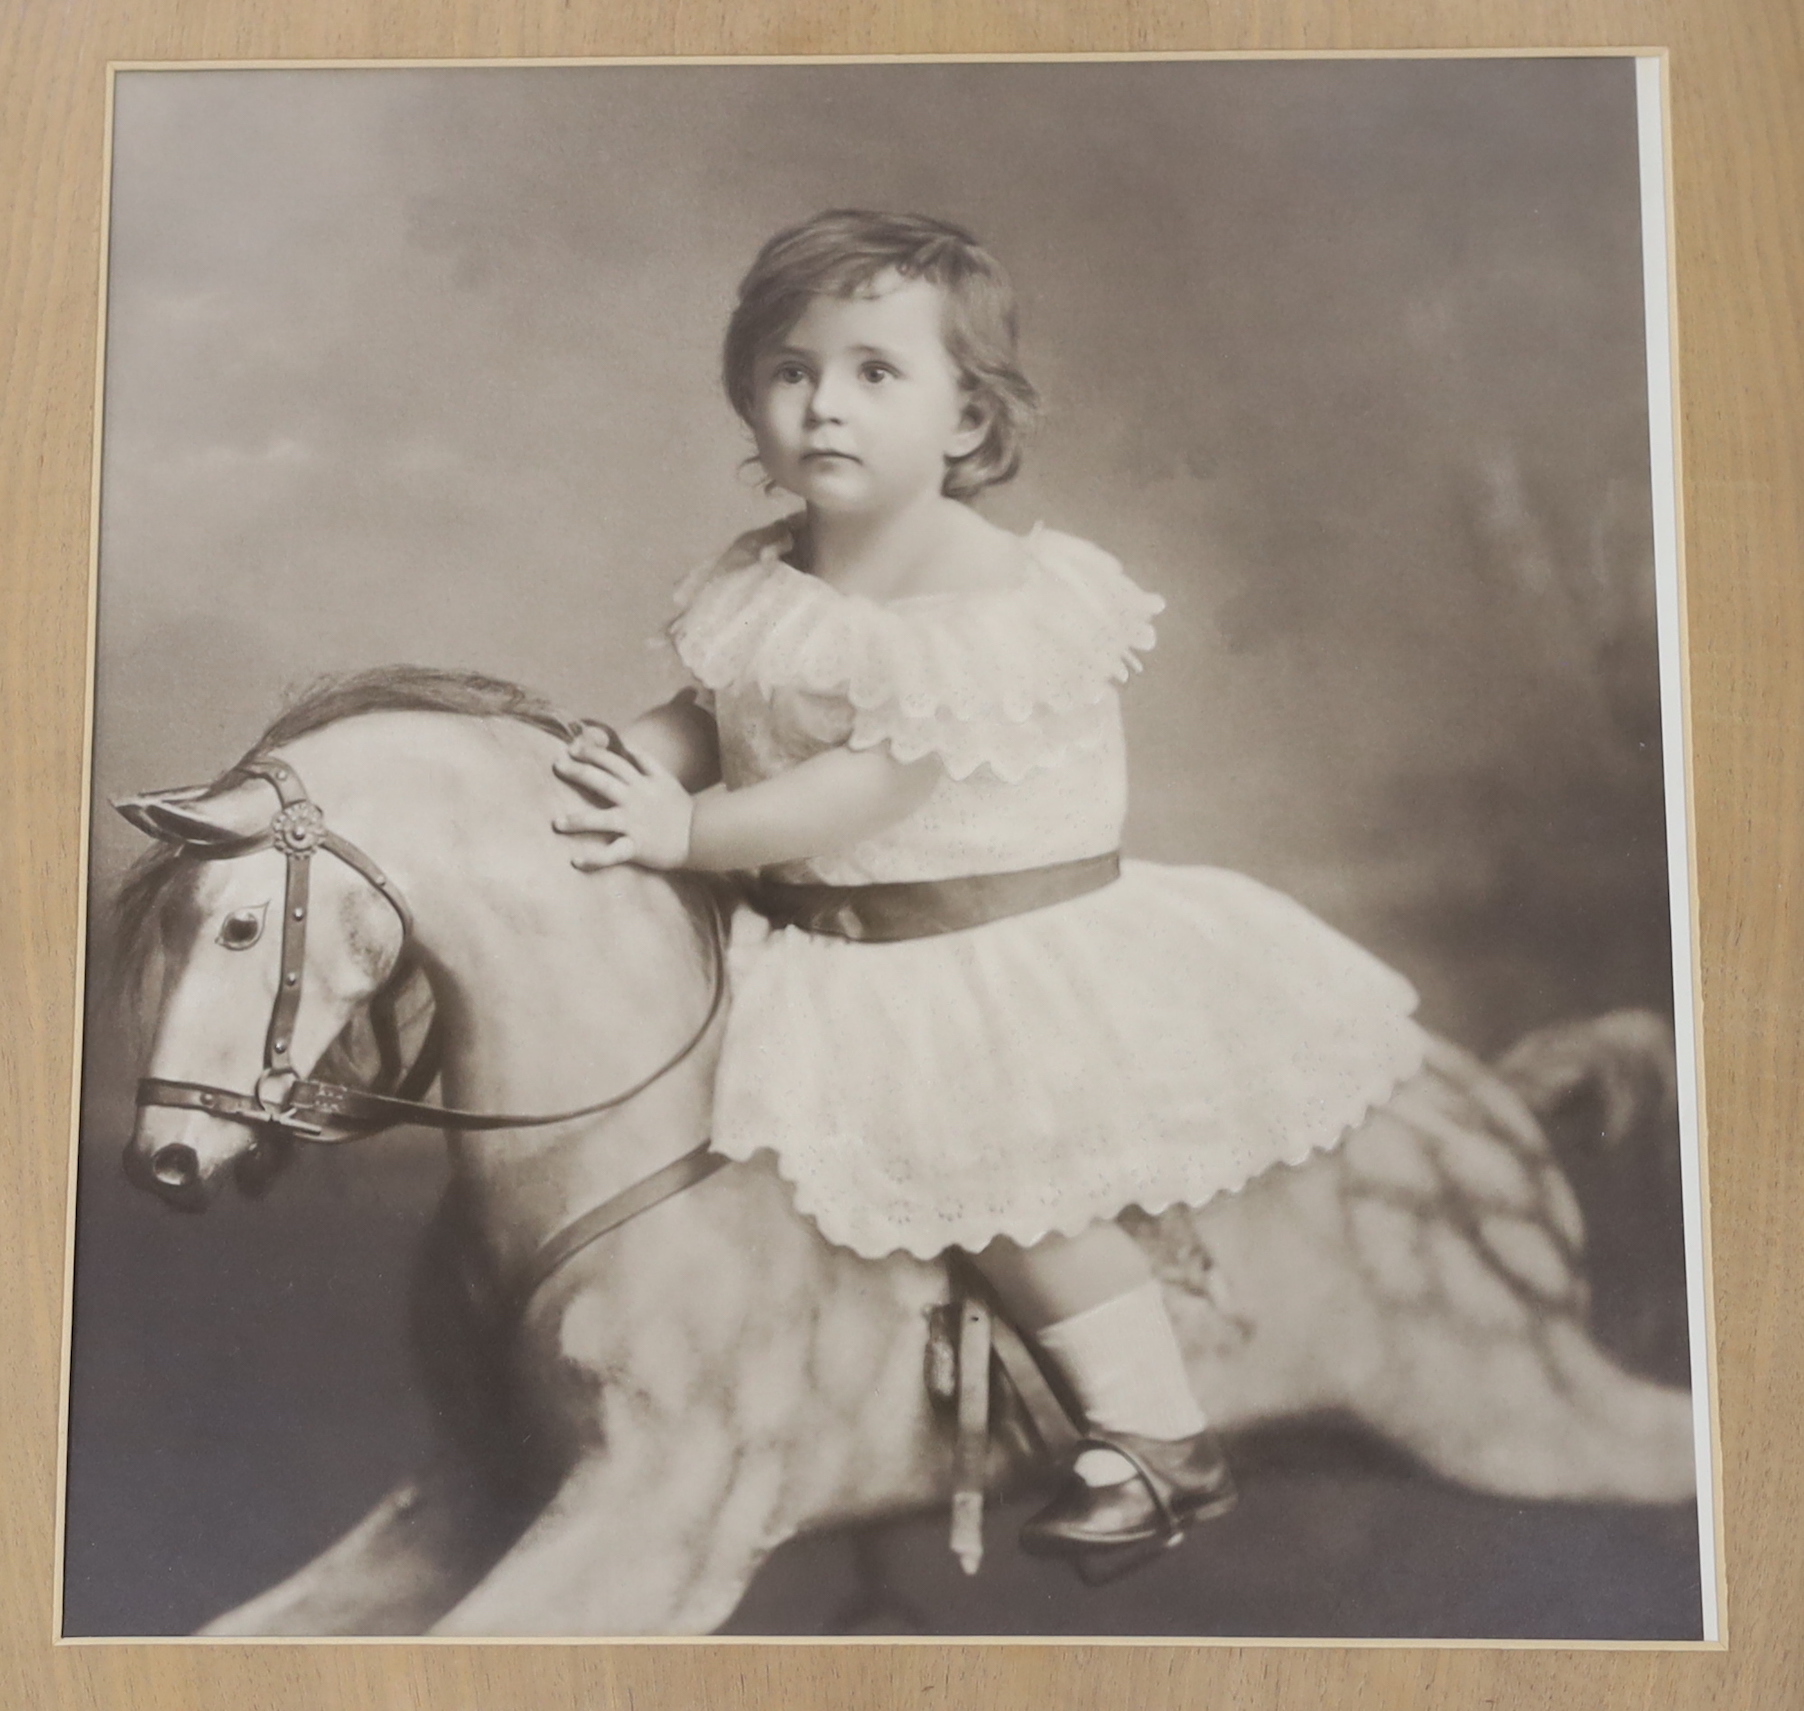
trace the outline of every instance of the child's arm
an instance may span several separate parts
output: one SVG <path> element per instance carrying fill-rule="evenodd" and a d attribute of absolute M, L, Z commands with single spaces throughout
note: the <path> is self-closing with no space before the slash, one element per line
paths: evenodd
<path fill-rule="evenodd" d="M 644 866 L 719 871 L 746 870 L 821 854 L 853 844 L 906 816 L 930 794 L 941 772 L 937 758 L 901 763 L 885 750 L 830 749 L 761 784 L 692 799 L 672 772 L 642 750 L 643 768 L 609 751 L 599 742 L 580 741 L 555 769 L 585 796 L 612 806 L 568 810 L 553 823 L 561 833 L 610 838 L 579 850 L 572 864 L 587 871 L 635 861 Z"/>
<path fill-rule="evenodd" d="M 688 792 L 700 792 L 721 780 L 718 731 L 713 715 L 699 704 L 694 689 L 684 689 L 670 701 L 646 712 L 625 729 L 621 737 L 632 753 L 656 760 L 677 778 Z"/>

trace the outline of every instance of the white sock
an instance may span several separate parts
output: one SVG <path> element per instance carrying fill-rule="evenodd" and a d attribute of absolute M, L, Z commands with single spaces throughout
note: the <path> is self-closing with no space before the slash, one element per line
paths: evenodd
<path fill-rule="evenodd" d="M 1152 1280 L 1039 1331 L 1035 1340 L 1052 1357 L 1073 1391 L 1088 1424 L 1101 1429 L 1169 1440 L 1189 1437 L 1205 1429 L 1207 1419 L 1190 1390 L 1179 1346 L 1156 1281 Z M 1078 1459 L 1077 1473 L 1092 1485 L 1114 1484 L 1133 1475 L 1133 1465 L 1112 1451 L 1087 1451 Z"/>

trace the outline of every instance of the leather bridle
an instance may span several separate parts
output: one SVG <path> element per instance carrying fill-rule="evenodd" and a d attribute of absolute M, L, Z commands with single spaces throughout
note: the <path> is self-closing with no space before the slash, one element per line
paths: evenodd
<path fill-rule="evenodd" d="M 318 1144 L 355 1140 L 406 1123 L 470 1132 L 546 1127 L 608 1112 L 628 1103 L 685 1062 L 706 1037 L 724 1007 L 726 984 L 725 955 L 718 918 L 709 932 L 711 993 L 706 1015 L 680 1048 L 625 1090 L 577 1108 L 551 1113 L 478 1112 L 424 1102 L 413 1096 L 426 1090 L 436 1073 L 436 1021 L 398 1093 L 384 1094 L 299 1075 L 292 1061 L 294 1025 L 302 999 L 312 858 L 322 850 L 361 876 L 394 910 L 403 931 L 396 969 L 407 961 L 414 935 L 414 917 L 403 895 L 375 862 L 353 843 L 332 831 L 291 765 L 271 755 L 251 755 L 225 775 L 263 779 L 274 788 L 281 804 L 266 830 L 240 839 L 201 842 L 134 820 L 164 840 L 181 844 L 198 860 L 225 860 L 275 848 L 286 862 L 278 982 L 264 1041 L 263 1066 L 251 1094 L 197 1082 L 146 1076 L 139 1081 L 136 1104 L 195 1110 Z M 728 1163 L 704 1144 L 586 1214 L 544 1244 L 519 1295 L 521 1306 L 545 1279 L 586 1242 Z"/>

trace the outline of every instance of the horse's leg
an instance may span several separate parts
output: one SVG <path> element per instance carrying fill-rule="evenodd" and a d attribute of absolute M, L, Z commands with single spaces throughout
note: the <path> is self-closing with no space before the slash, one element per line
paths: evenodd
<path fill-rule="evenodd" d="M 779 1450 L 733 1444 L 723 1416 L 670 1420 L 663 1431 L 643 1437 L 636 1450 L 596 1450 L 580 1458 L 551 1502 L 514 1546 L 432 1630 L 438 1635 L 612 1635 L 708 1633 L 731 1615 L 762 1558 L 782 1539 L 777 1520 L 783 1461 Z"/>
<path fill-rule="evenodd" d="M 215 1619 L 199 1632 L 205 1635 L 394 1635 L 422 1633 L 469 1589 L 517 1532 L 520 1520 L 482 1491 L 461 1459 L 445 1455 L 391 1491 L 361 1522 L 306 1566 L 267 1591 Z"/>

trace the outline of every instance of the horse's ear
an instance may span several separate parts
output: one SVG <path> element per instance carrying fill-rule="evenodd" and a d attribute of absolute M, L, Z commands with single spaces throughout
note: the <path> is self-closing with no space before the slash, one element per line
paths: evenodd
<path fill-rule="evenodd" d="M 271 810 L 268 786 L 259 779 L 244 778 L 221 788 L 205 786 L 142 793 L 115 800 L 112 807 L 134 826 L 159 840 L 205 846 L 230 844 L 255 836 L 267 827 Z"/>

